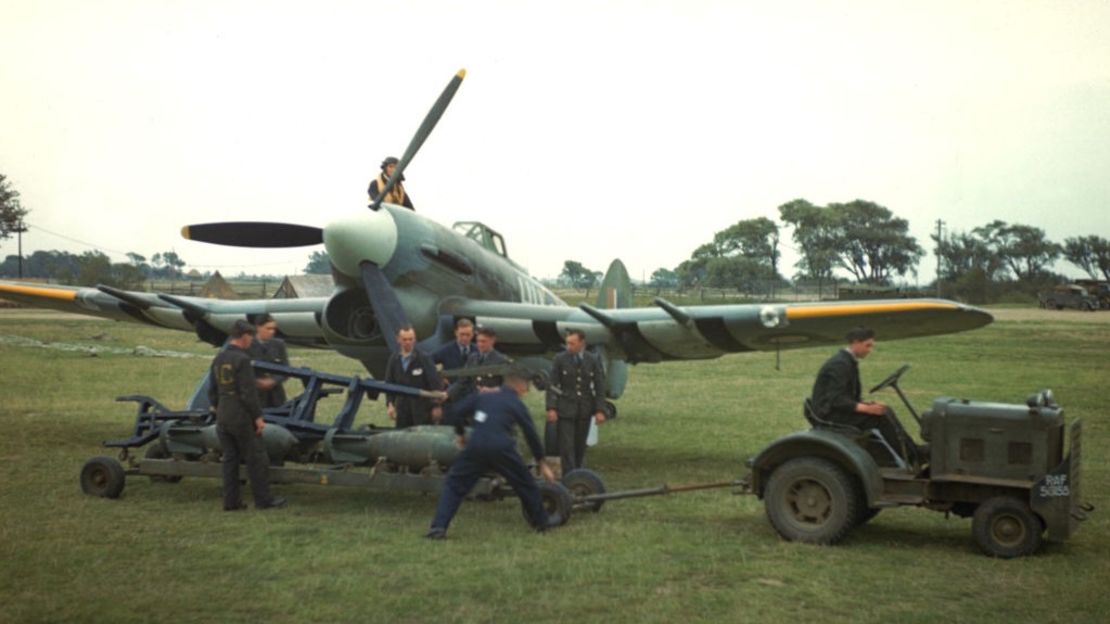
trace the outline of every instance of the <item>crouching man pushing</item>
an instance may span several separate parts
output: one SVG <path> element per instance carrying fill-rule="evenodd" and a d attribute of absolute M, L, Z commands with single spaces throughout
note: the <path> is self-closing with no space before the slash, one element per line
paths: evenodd
<path fill-rule="evenodd" d="M 543 460 L 544 451 L 528 410 L 520 398 L 529 391 L 529 373 L 524 368 L 513 368 L 505 377 L 504 385 L 496 391 L 471 394 L 450 408 L 446 423 L 455 425 L 459 445 L 464 449 L 452 464 L 445 481 L 430 529 L 425 536 L 430 539 L 443 539 L 450 523 L 464 498 L 480 478 L 493 471 L 503 477 L 519 498 L 529 523 L 539 532 L 551 527 L 536 480 L 529 472 L 516 448 L 515 429 L 518 425 L 523 430 L 527 444 L 541 470 L 542 477 L 550 482 L 555 481 L 554 473 Z M 464 427 L 468 422 L 473 427 L 468 438 Z"/>

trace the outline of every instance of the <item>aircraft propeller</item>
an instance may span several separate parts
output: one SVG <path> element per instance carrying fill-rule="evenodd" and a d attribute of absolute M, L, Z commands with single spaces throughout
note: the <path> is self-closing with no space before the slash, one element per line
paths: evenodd
<path fill-rule="evenodd" d="M 318 227 L 276 222 L 217 222 L 211 223 L 188 225 L 183 227 L 181 231 L 183 238 L 214 244 L 242 247 L 265 248 L 299 247 L 319 244 L 323 242 L 323 230 Z"/>
<path fill-rule="evenodd" d="M 346 274 L 360 277 L 385 341 L 392 353 L 398 349 L 395 338 L 398 329 L 409 324 L 403 307 L 381 268 L 390 259 L 396 244 L 396 230 L 390 217 L 365 217 L 340 219 L 323 228 L 295 224 L 268 222 L 221 222 L 189 225 L 182 228 L 182 236 L 187 239 L 228 246 L 274 248 L 308 246 L 323 243 L 335 268 Z M 376 212 L 380 209 L 383 199 L 402 177 L 403 172 L 435 127 L 458 89 L 466 73 L 464 69 L 456 73 L 427 114 L 379 196 L 368 208 Z"/>
<path fill-rule="evenodd" d="M 461 68 L 450 81 L 425 117 L 406 150 L 396 166 L 395 171 L 377 197 L 368 207 L 372 210 L 378 210 L 383 200 L 402 177 L 404 170 L 426 140 L 446 109 L 465 77 L 466 70 Z"/>
<path fill-rule="evenodd" d="M 383 338 L 392 353 L 396 352 L 399 348 L 396 339 L 399 330 L 409 324 L 405 311 L 388 280 L 377 265 L 369 261 L 362 261 L 360 267 L 362 281 L 379 327 Z"/>

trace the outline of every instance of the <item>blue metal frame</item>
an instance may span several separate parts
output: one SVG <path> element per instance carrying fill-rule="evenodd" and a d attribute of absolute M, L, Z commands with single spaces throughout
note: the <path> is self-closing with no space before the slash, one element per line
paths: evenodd
<path fill-rule="evenodd" d="M 256 371 L 298 379 L 303 383 L 304 391 L 281 406 L 266 408 L 262 411 L 265 422 L 285 427 L 301 442 L 322 440 L 329 430 L 349 431 L 365 396 L 374 401 L 383 393 L 416 397 L 427 396 L 427 392 L 415 388 L 352 376 L 346 376 L 264 362 L 254 361 L 253 365 Z M 104 441 L 104 447 L 131 448 L 142 446 L 157 438 L 163 422 L 187 420 L 196 425 L 210 425 L 215 419 L 214 413 L 208 410 L 171 410 L 155 399 L 146 395 L 117 396 L 117 401 L 136 401 L 138 405 L 134 429 L 131 438 Z M 316 405 L 321 398 L 346 390 L 347 398 L 330 425 L 316 422 Z"/>

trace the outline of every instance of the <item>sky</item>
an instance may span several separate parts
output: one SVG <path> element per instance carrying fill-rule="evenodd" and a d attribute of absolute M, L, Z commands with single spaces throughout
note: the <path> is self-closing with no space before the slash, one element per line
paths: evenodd
<path fill-rule="evenodd" d="M 904 219 L 928 254 L 908 283 L 932 281 L 936 264 L 929 237 L 942 219 L 946 231 L 966 231 L 996 219 L 1043 228 L 1050 240 L 1093 234 L 1110 238 L 1110 3 L 1100 1 L 750 2 L 737 0 L 380 2 L 138 1 L 0 0 L 0 166 L 30 211 L 23 249 L 101 250 L 121 262 L 129 250 L 147 256 L 173 249 L 192 267 L 229 273 L 300 273 L 314 248 L 249 251 L 182 240 L 181 225 L 226 220 L 266 220 L 319 225 L 366 207 L 365 188 L 385 155 L 400 155 L 441 90 L 460 67 L 468 75 L 439 125 L 406 171 L 406 186 L 419 212 L 445 224 L 478 219 L 504 234 L 509 254 L 538 277 L 556 277 L 568 258 L 600 271 L 619 256 L 635 280 L 678 265 L 717 231 L 745 218 L 778 218 L 777 206 L 801 197 L 819 205 L 862 199 L 879 203 Z M 783 229 L 784 275 L 792 276 L 797 254 Z M 16 253 L 15 238 L 0 242 L 0 257 Z M 1059 261 L 1056 270 L 1078 276 L 1079 269 Z"/>

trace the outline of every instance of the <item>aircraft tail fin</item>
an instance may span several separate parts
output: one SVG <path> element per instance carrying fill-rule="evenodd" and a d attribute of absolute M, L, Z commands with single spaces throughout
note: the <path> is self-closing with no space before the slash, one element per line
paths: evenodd
<path fill-rule="evenodd" d="M 607 270 L 599 289 L 597 307 L 603 309 L 627 308 L 633 306 L 632 287 L 630 279 L 623 262 L 619 259 L 614 259 Z"/>
<path fill-rule="evenodd" d="M 626 268 L 620 259 L 613 259 L 604 277 L 598 293 L 597 308 L 606 309 L 628 308 L 634 306 L 632 284 Z M 607 387 L 607 396 L 613 399 L 618 398 L 623 394 L 629 375 L 627 362 L 622 359 L 612 358 L 605 354 L 605 362 Z M 615 415 L 615 409 L 611 415 Z"/>

